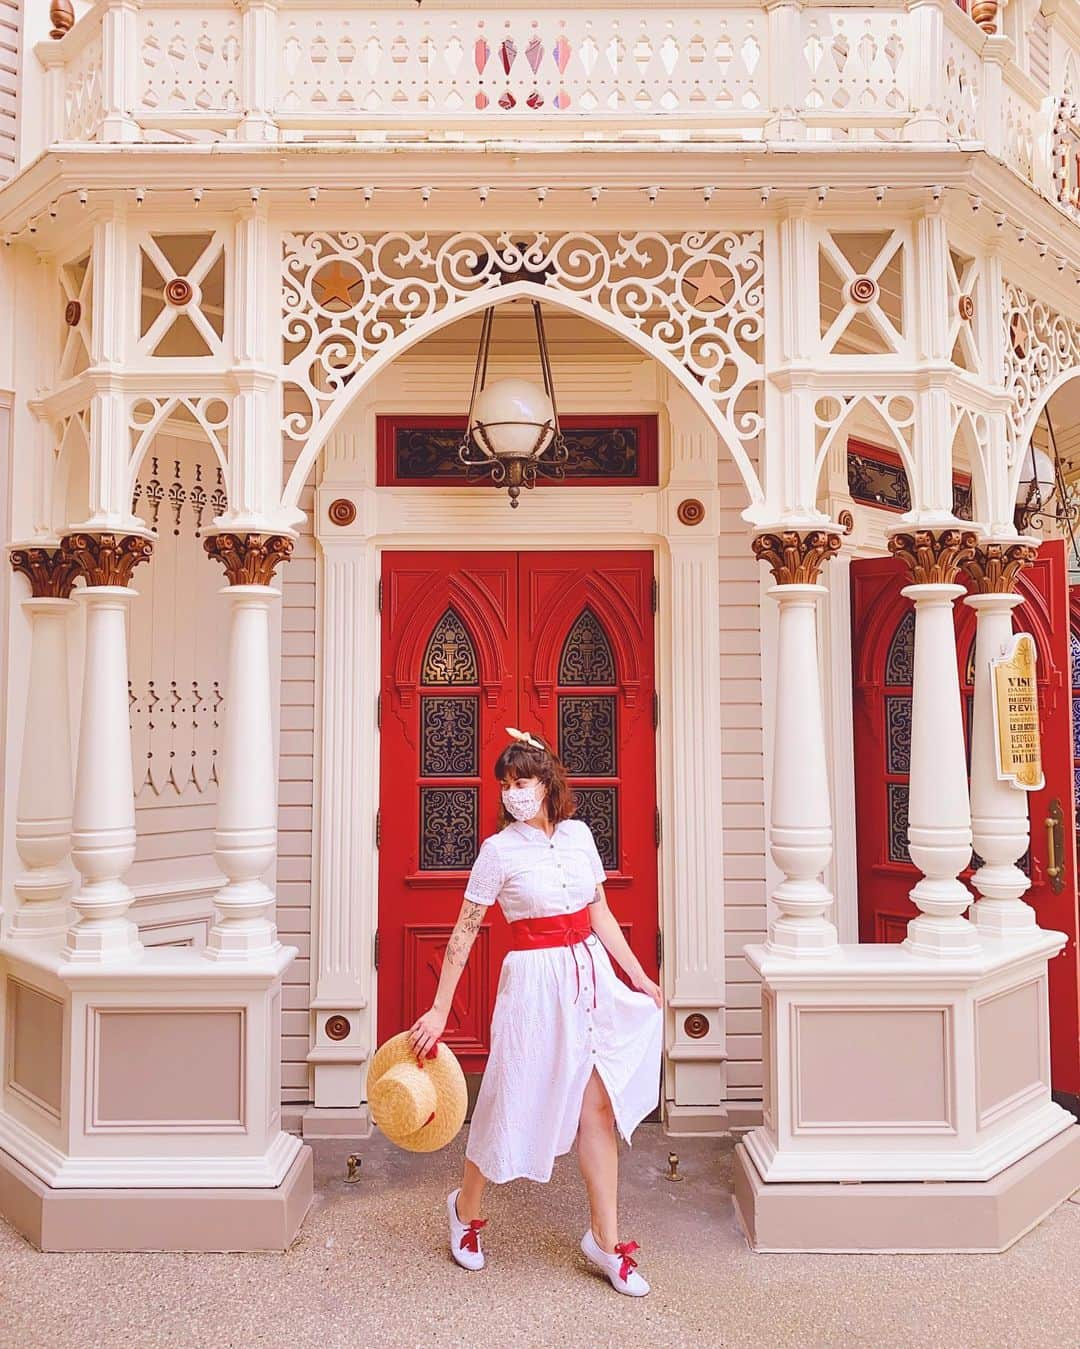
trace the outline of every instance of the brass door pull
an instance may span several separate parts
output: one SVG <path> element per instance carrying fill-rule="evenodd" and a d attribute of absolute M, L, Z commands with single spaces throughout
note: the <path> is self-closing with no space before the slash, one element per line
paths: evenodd
<path fill-rule="evenodd" d="M 1048 815 L 1045 820 L 1047 851 L 1046 874 L 1054 894 L 1060 894 L 1065 886 L 1064 839 L 1064 815 L 1060 800 L 1056 798 L 1050 804 Z"/>

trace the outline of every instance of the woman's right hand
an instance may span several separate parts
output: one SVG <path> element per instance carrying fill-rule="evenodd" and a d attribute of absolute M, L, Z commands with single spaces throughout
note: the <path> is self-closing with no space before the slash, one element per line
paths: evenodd
<path fill-rule="evenodd" d="M 433 1007 L 413 1023 L 408 1033 L 410 1045 L 419 1058 L 423 1058 L 437 1043 L 443 1034 L 448 1017 Z"/>

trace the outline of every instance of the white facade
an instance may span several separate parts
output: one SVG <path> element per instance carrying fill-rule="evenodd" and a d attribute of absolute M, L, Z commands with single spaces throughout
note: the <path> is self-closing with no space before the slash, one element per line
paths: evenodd
<path fill-rule="evenodd" d="M 152 1184 L 281 1191 L 282 1232 L 300 1208 L 306 1154 L 282 1122 L 314 1135 L 365 1129 L 364 1071 L 375 1037 L 380 555 L 389 548 L 639 548 L 653 552 L 659 584 L 657 639 L 660 918 L 667 1017 L 663 1119 L 674 1132 L 753 1126 L 740 1201 L 763 1246 L 784 1242 L 767 1207 L 787 1181 L 985 1181 L 1050 1148 L 1048 1195 L 1076 1165 L 1071 1117 L 1049 1100 L 1045 963 L 1061 944 L 1022 902 L 1026 818 L 977 754 L 969 798 L 952 637 L 958 573 L 1019 545 L 1012 512 L 1026 452 L 1045 406 L 1080 370 L 1080 261 L 1074 152 L 1080 10 L 1074 4 L 977 6 L 979 25 L 952 3 L 499 10 L 249 3 L 215 8 L 101 0 L 56 41 L 38 12 L 22 36 L 17 173 L 0 192 L 0 443 L 12 444 L 0 493 L 17 570 L 4 597 L 3 967 L 8 987 L 0 1145 L 42 1193 L 80 1185 Z M 562 411 L 658 414 L 659 485 L 533 493 L 511 515 L 501 492 L 376 485 L 375 416 L 459 413 L 466 408 L 479 313 L 495 301 L 511 314 L 536 297 L 546 307 Z M 917 630 L 910 826 L 921 911 L 903 948 L 858 947 L 848 561 L 887 550 L 910 564 Z M 849 435 L 899 455 L 913 505 L 901 519 L 852 501 L 846 476 Z M 875 1036 L 921 1048 L 894 1118 L 874 1089 Z M 1009 627 L 1011 580 L 976 602 L 984 651 Z M 986 1077 L 1014 1013 L 1030 1028 L 1009 1077 Z M 1002 869 L 966 918 L 973 809 L 976 851 Z M 156 1068 L 155 1044 L 209 1053 L 214 1072 Z M 953 513 L 953 472 L 971 474 L 975 538 Z M 122 1063 L 163 1079 L 135 1116 Z M 512 321 L 500 368 L 528 373 L 532 353 Z M 54 1068 L 26 1076 L 29 1047 Z"/>

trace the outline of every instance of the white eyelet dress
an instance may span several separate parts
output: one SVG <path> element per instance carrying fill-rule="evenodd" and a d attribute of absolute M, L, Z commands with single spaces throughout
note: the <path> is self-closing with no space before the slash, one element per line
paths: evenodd
<path fill-rule="evenodd" d="M 615 974 L 605 948 L 595 934 L 582 944 L 509 951 L 504 959 L 492 1018 L 491 1048 L 470 1127 L 466 1155 L 490 1182 L 503 1183 L 519 1177 L 547 1183 L 556 1157 L 569 1151 L 575 1141 L 585 1089 L 594 1068 L 606 1087 L 620 1135 L 629 1143 L 633 1130 L 658 1104 L 662 1049 L 662 1013 L 648 995 L 630 989 Z M 465 899 L 487 906 L 497 899 L 507 920 L 568 915 L 588 906 L 605 875 L 590 829 L 582 820 L 560 821 L 552 837 L 529 825 L 516 822 L 483 842 L 465 890 Z"/>

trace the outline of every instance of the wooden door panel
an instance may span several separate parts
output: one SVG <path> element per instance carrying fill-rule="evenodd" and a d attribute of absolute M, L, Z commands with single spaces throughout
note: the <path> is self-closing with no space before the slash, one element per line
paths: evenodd
<path fill-rule="evenodd" d="M 860 941 L 903 941 L 908 920 L 918 912 L 907 895 L 919 874 L 906 855 L 906 754 L 910 740 L 910 668 L 911 604 L 899 593 L 907 578 L 904 568 L 892 558 L 856 560 L 851 566 L 854 681 L 854 728 Z M 1025 898 L 1034 906 L 1041 926 L 1065 932 L 1069 941 L 1061 955 L 1050 963 L 1051 1043 L 1052 1077 L 1056 1091 L 1080 1095 L 1080 1022 L 1078 990 L 1076 858 L 1067 581 L 1063 541 L 1044 542 L 1034 563 L 1021 574 L 1018 589 L 1024 601 L 1015 611 L 1014 628 L 1032 632 L 1038 649 L 1040 718 L 1046 787 L 1029 795 L 1031 846 L 1025 863 L 1032 881 Z M 955 615 L 957 657 L 969 733 L 976 619 L 969 607 L 958 602 Z M 1065 885 L 1056 893 L 1049 880 L 1045 822 L 1052 799 L 1060 800 L 1066 819 Z"/>
<path fill-rule="evenodd" d="M 516 556 L 509 553 L 391 553 L 383 556 L 382 655 L 380 774 L 379 993 L 379 1040 L 406 1027 L 431 1005 L 444 949 L 460 908 L 465 882 L 480 841 L 491 831 L 496 816 L 498 788 L 491 775 L 492 763 L 517 712 L 519 678 L 516 647 L 517 595 Z M 461 1056 L 466 1072 L 481 1069 L 488 1047 L 491 995 L 507 943 L 506 924 L 495 907 L 483 925 L 448 1021 L 446 1041 Z"/>
<path fill-rule="evenodd" d="M 628 939 L 648 969 L 656 974 L 658 906 L 655 828 L 654 672 L 651 555 L 646 553 L 392 553 L 383 559 L 379 894 L 379 1040 L 398 1032 L 430 1006 L 477 844 L 497 826 L 498 788 L 491 771 L 510 724 L 536 731 L 570 755 L 579 814 L 595 826 L 611 874 L 612 904 Z M 500 909 L 491 907 L 457 992 L 445 1037 L 469 1073 L 484 1068 L 497 980 L 510 937 Z"/>
<path fill-rule="evenodd" d="M 521 662 L 526 726 L 537 727 L 548 742 L 556 746 L 568 768 L 577 803 L 577 813 L 591 825 L 609 878 L 607 884 L 612 909 L 624 923 L 632 948 L 655 978 L 657 971 L 657 892 L 653 618 L 652 603 L 652 554 L 639 552 L 569 553 L 522 554 L 520 602 L 522 634 Z"/>

